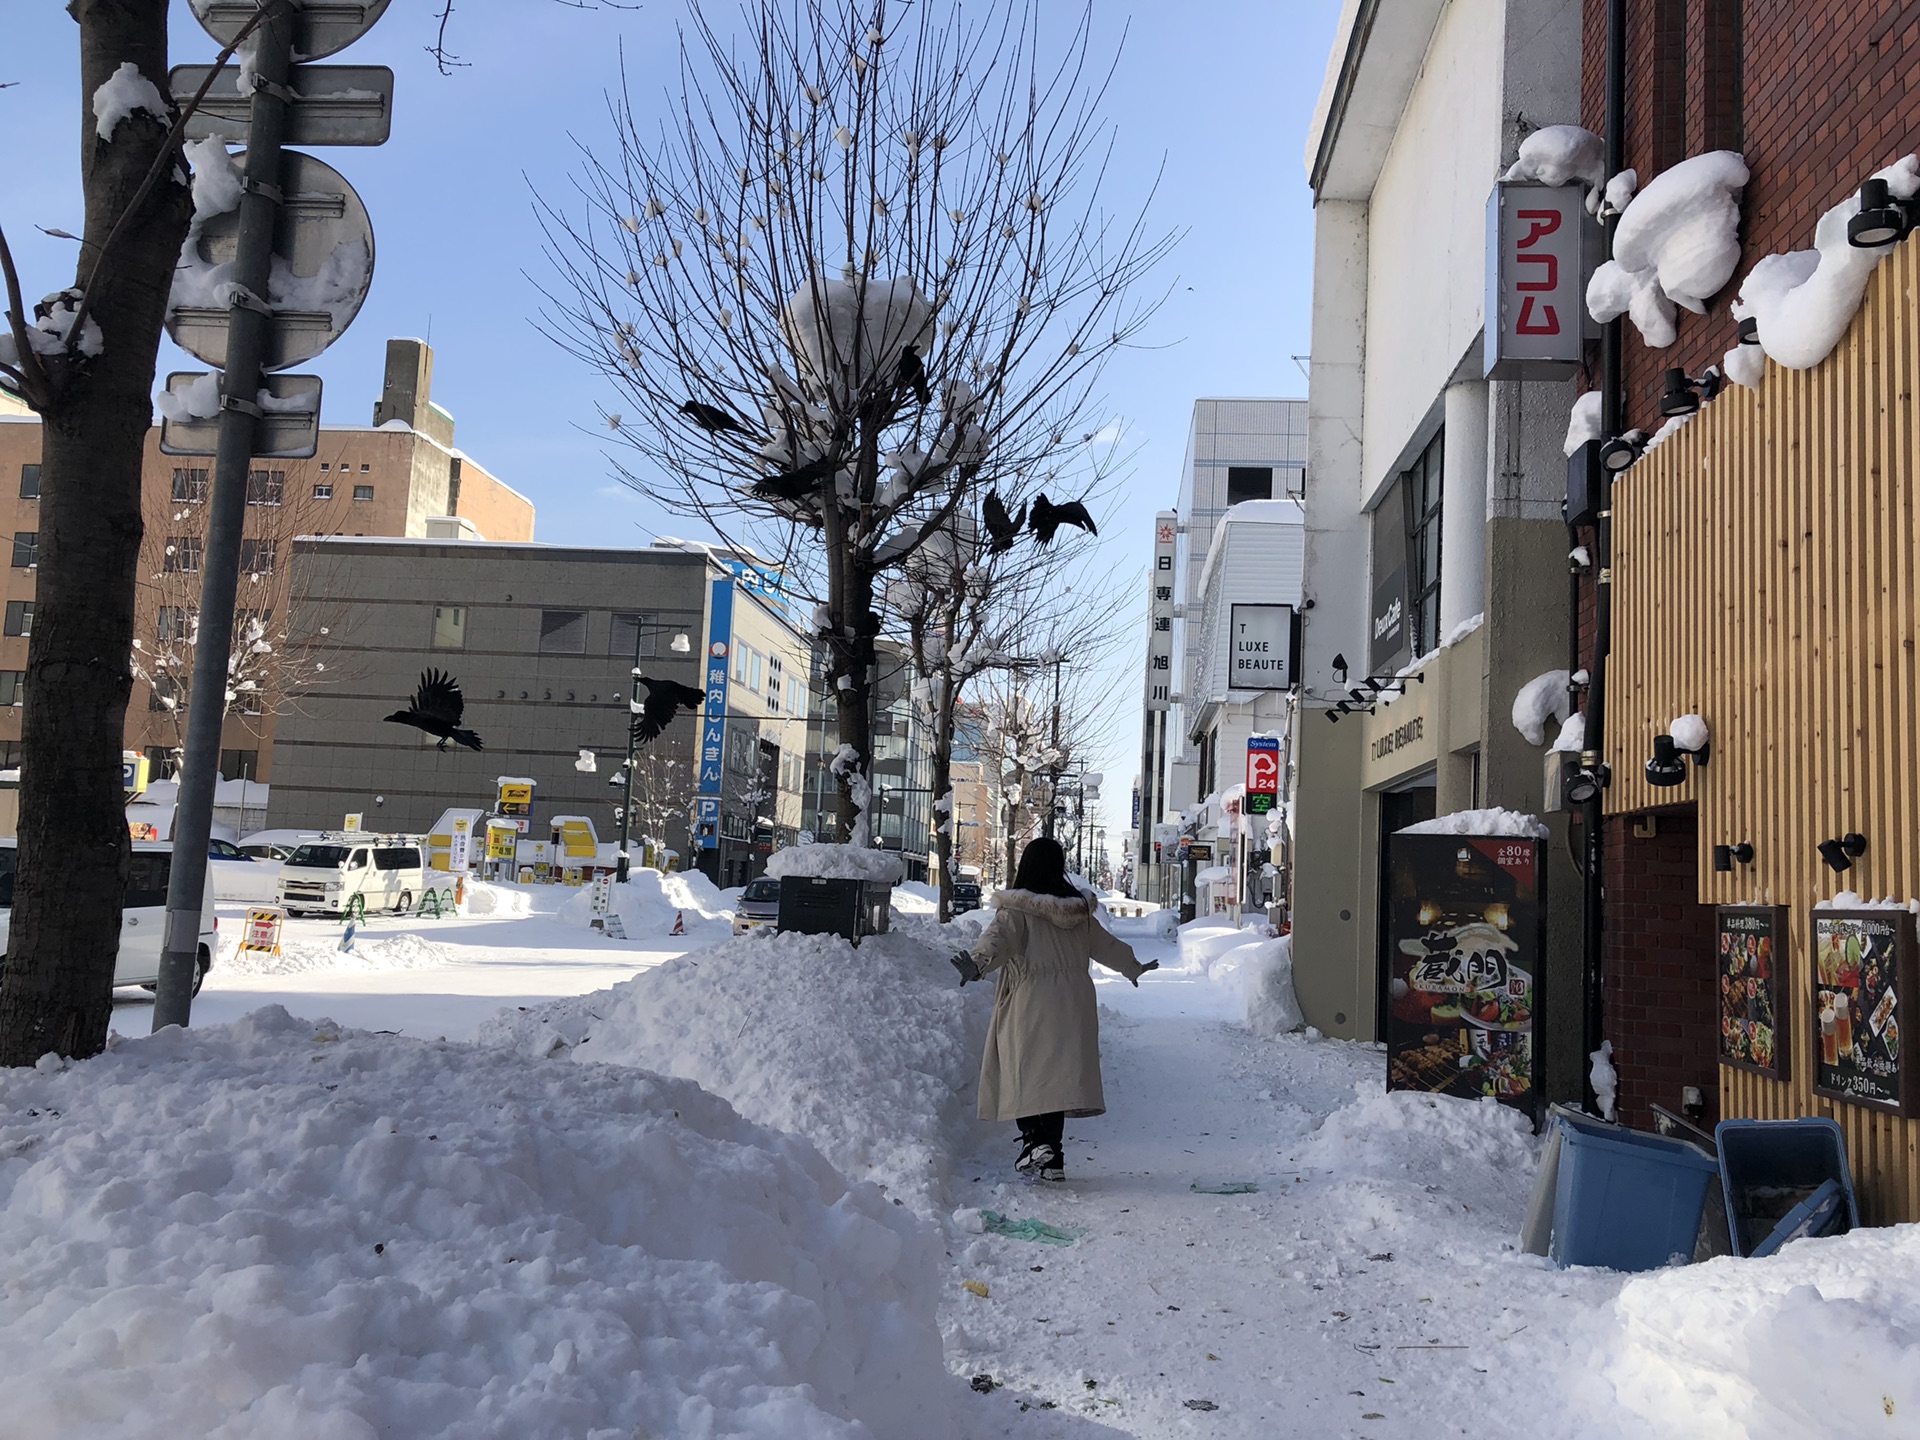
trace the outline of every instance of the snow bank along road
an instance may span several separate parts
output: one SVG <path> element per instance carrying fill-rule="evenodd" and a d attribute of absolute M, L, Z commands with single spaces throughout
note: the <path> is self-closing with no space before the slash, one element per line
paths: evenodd
<path fill-rule="evenodd" d="M 1172 943 L 1142 942 L 1169 970 L 1100 987 L 1109 1115 L 1070 1123 L 1066 1187 L 1009 1185 L 1012 1128 L 975 1122 L 971 1090 L 991 991 L 956 987 L 944 957 L 974 929 L 911 918 L 857 950 L 822 938 L 726 934 L 708 915 L 684 957 L 587 935 L 566 910 L 515 915 L 505 899 L 490 919 L 375 926 L 375 947 L 329 962 L 338 928 L 316 930 L 289 974 L 214 972 L 191 1033 L 123 1041 L 93 1063 L 0 1074 L 0 1370 L 21 1379 L 0 1435 L 430 1436 L 1262 1436 L 1711 1437 L 1920 1436 L 1920 1234 L 1915 1226 L 1793 1245 L 1773 1262 L 1721 1262 L 1638 1278 L 1554 1270 L 1513 1248 L 1535 1144 L 1514 1116 L 1493 1106 L 1380 1093 L 1381 1056 L 1371 1047 L 1245 1030 L 1242 994 L 1175 965 Z M 310 1021 L 270 1008 L 226 1027 L 205 1024 L 217 1007 L 254 1005 L 275 992 Z M 1073 1237 L 1065 1246 L 998 1232 L 1035 1220 Z M 365 1033 L 402 1027 L 471 1044 Z"/>

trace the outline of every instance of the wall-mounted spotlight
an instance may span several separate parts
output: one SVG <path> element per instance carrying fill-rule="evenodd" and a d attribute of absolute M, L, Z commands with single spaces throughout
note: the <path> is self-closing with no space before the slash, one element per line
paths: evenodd
<path fill-rule="evenodd" d="M 1631 466 L 1640 456 L 1644 449 L 1644 438 L 1640 438 L 1640 432 L 1632 431 L 1625 435 L 1612 437 L 1602 443 L 1599 453 L 1600 464 L 1606 471 L 1617 474 Z"/>
<path fill-rule="evenodd" d="M 1737 326 L 1737 338 L 1741 345 L 1756 345 L 1760 344 L 1758 321 L 1757 316 L 1749 315 L 1739 319 Z"/>
<path fill-rule="evenodd" d="M 1343 653 L 1336 653 L 1331 663 L 1334 680 L 1336 684 L 1344 685 L 1347 681 L 1348 671 L 1348 663 Z"/>
<path fill-rule="evenodd" d="M 1644 773 L 1647 784 L 1657 788 L 1670 788 L 1683 784 L 1687 777 L 1687 768 L 1670 733 L 1655 736 L 1653 743 L 1653 756 L 1646 764 Z"/>
<path fill-rule="evenodd" d="M 1665 371 L 1665 388 L 1660 404 L 1660 412 L 1663 417 L 1672 418 L 1697 412 L 1700 407 L 1700 399 L 1694 388 L 1694 383 L 1681 368 L 1670 368 Z"/>
<path fill-rule="evenodd" d="M 1736 861 L 1742 865 L 1751 864 L 1755 854 L 1752 843 L 1742 842 L 1737 844 L 1718 844 L 1713 847 L 1713 869 L 1720 873 L 1731 873 Z"/>
<path fill-rule="evenodd" d="M 1851 868 L 1852 860 L 1864 854 L 1868 847 L 1867 839 L 1857 832 L 1849 832 L 1838 839 L 1829 838 L 1820 842 L 1816 849 L 1822 859 L 1834 872 L 1844 872 Z"/>
<path fill-rule="evenodd" d="M 1602 763 L 1596 768 L 1582 768 L 1567 780 L 1565 793 L 1569 803 L 1583 805 L 1595 799 L 1610 783 L 1610 767 Z"/>
<path fill-rule="evenodd" d="M 1875 177 L 1863 182 L 1859 194 L 1860 212 L 1848 220 L 1847 231 L 1849 244 L 1856 248 L 1878 248 L 1895 243 L 1908 233 L 1912 222 L 1906 204 L 1892 195 L 1885 178 Z"/>

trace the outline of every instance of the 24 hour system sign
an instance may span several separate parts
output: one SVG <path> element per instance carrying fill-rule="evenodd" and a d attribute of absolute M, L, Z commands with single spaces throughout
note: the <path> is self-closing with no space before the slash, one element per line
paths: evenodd
<path fill-rule="evenodd" d="M 1296 668 L 1296 612 L 1293 606 L 1281 604 L 1235 604 L 1230 607 L 1229 689 L 1241 690 L 1284 690 L 1292 687 Z"/>

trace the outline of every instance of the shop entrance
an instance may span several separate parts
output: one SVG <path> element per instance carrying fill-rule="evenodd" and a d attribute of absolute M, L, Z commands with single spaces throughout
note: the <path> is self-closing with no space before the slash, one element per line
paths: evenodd
<path fill-rule="evenodd" d="M 1412 781 L 1404 788 L 1379 794 L 1377 868 L 1375 1041 L 1385 1042 L 1391 1002 L 1389 987 L 1391 968 L 1387 947 L 1390 881 L 1387 871 L 1387 837 L 1405 827 L 1437 818 L 1437 782 L 1431 774 Z"/>

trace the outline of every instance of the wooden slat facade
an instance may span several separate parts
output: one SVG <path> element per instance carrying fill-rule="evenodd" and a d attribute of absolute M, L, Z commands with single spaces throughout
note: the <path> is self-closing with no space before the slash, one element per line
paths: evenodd
<path fill-rule="evenodd" d="M 1828 361 L 1805 373 L 1770 365 L 1760 390 L 1731 387 L 1614 486 L 1614 624 L 1606 739 L 1614 779 L 1606 801 L 1611 814 L 1694 801 L 1699 819 L 1698 894 L 1701 904 L 1770 903 L 1791 906 L 1790 982 L 1791 1078 L 1785 1084 L 1722 1065 L 1722 1113 L 1750 1117 L 1832 1116 L 1843 1126 L 1863 1207 L 1872 1223 L 1920 1220 L 1920 1124 L 1812 1095 L 1810 945 L 1811 906 L 1846 888 L 1870 897 L 1920 898 L 1920 542 L 1914 489 L 1920 480 L 1920 236 L 1880 263 L 1854 324 Z M 1677 789 L 1654 789 L 1643 779 L 1654 736 L 1691 711 L 1706 717 L 1713 735 L 1709 764 Z M 1859 831 L 1871 847 L 1845 875 L 1832 872 L 1815 853 L 1819 840 Z M 1743 841 L 1755 845 L 1755 862 L 1724 875 L 1712 871 L 1712 846 Z M 1903 997 L 1903 1020 L 1920 997 Z"/>

